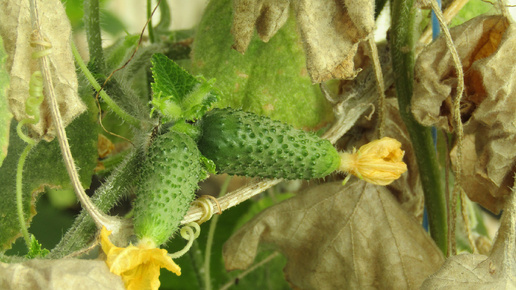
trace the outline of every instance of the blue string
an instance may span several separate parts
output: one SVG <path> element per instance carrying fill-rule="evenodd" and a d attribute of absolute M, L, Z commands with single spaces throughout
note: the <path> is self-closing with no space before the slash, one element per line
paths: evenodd
<path fill-rule="evenodd" d="M 440 33 L 440 27 L 439 22 L 436 16 L 434 11 L 432 9 L 431 13 L 432 31 L 432 37 L 435 42 Z M 429 229 L 428 215 L 427 211 L 427 207 L 425 205 L 423 219 L 423 224 L 422 224 L 425 230 L 428 231 Z M 434 147 L 437 154 L 437 131 L 436 127 L 432 127 L 431 129 L 431 133 L 434 144 Z M 438 6 L 440 9 L 441 7 L 441 0 L 437 0 Z"/>

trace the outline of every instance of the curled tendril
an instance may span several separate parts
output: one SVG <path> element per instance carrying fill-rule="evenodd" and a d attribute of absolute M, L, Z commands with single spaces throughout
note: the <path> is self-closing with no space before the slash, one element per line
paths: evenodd
<path fill-rule="evenodd" d="M 22 120 L 18 123 L 17 130 L 19 137 L 27 143 L 32 145 L 36 144 L 34 140 L 26 135 L 22 130 L 23 125 L 28 124 L 37 124 L 40 119 L 40 115 L 39 108 L 44 99 L 43 90 L 43 80 L 41 71 L 37 70 L 31 75 L 29 83 L 29 96 L 25 103 L 25 111 L 28 117 Z M 45 40 L 36 39 L 37 35 L 38 34 L 34 33 L 31 36 L 31 46 L 34 47 L 39 46 L 45 48 L 32 53 L 32 58 L 37 59 L 49 55 L 52 51 L 52 44 Z"/>
<path fill-rule="evenodd" d="M 25 102 L 25 112 L 28 117 L 20 121 L 17 126 L 17 134 L 27 145 L 20 155 L 18 162 L 16 174 L 16 199 L 19 224 L 27 246 L 30 250 L 31 242 L 25 221 L 25 217 L 23 209 L 23 180 L 22 180 L 25 161 L 31 149 L 36 145 L 36 141 L 25 134 L 21 128 L 26 124 L 37 124 L 40 119 L 40 113 L 39 108 L 44 99 L 43 90 L 43 80 L 41 71 L 37 70 L 31 75 L 29 83 L 29 96 Z M 37 39 L 38 35 L 37 31 L 34 31 L 31 36 L 31 46 L 35 47 L 39 46 L 44 48 L 34 52 L 31 58 L 36 59 L 46 56 L 50 54 L 52 45 L 48 41 Z"/>
<path fill-rule="evenodd" d="M 200 228 L 199 224 L 195 222 L 191 222 L 183 227 L 180 231 L 180 235 L 186 240 L 188 240 L 188 242 L 186 246 L 181 250 L 177 252 L 169 254 L 167 255 L 171 258 L 174 259 L 178 258 L 182 256 L 189 251 L 194 241 L 194 240 L 198 238 L 200 234 Z"/>
<path fill-rule="evenodd" d="M 20 138 L 29 144 L 33 144 L 36 142 L 34 140 L 23 133 L 22 126 L 26 124 L 36 124 L 39 122 L 40 118 L 39 108 L 44 99 L 43 92 L 43 84 L 42 75 L 40 71 L 35 71 L 31 76 L 29 83 L 29 96 L 26 101 L 25 106 L 25 112 L 30 118 L 22 119 L 18 124 L 17 128 L 17 132 Z"/>
<path fill-rule="evenodd" d="M 198 206 L 202 209 L 203 214 L 199 220 L 196 223 L 201 224 L 209 220 L 210 220 L 214 213 L 214 207 L 213 203 L 209 201 L 209 199 L 213 200 L 217 206 L 218 208 L 218 214 L 222 213 L 221 207 L 217 199 L 214 197 L 210 195 L 203 195 L 192 203 Z"/>

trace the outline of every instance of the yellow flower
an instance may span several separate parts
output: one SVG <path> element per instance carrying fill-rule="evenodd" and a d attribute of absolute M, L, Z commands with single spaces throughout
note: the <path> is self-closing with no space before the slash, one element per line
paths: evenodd
<path fill-rule="evenodd" d="M 181 275 L 181 269 L 168 255 L 167 251 L 163 249 L 159 249 L 147 243 L 140 243 L 138 247 L 131 245 L 125 248 L 117 247 L 111 243 L 108 237 L 111 233 L 104 226 L 101 231 L 101 245 L 103 250 L 107 256 L 106 263 L 112 273 L 121 276 L 128 290 L 135 290 L 158 289 L 160 285 L 159 277 L 160 273 L 160 268 L 164 268 L 178 275 Z"/>
<path fill-rule="evenodd" d="M 401 148 L 401 143 L 395 139 L 387 137 L 373 141 L 360 147 L 360 149 L 351 153 L 340 153 L 341 159 L 339 170 L 356 176 L 368 182 L 379 185 L 388 185 L 400 177 L 403 173 L 407 171 L 407 166 L 402 160 L 405 152 Z"/>

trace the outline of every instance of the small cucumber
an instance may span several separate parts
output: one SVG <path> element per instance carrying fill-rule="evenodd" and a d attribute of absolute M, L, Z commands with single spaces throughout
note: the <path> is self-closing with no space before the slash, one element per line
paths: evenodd
<path fill-rule="evenodd" d="M 297 179 L 306 179 L 321 178 L 333 172 L 339 167 L 340 159 L 338 152 L 328 140 L 324 140 L 312 133 L 296 129 L 289 125 L 252 113 L 228 108 L 224 109 L 214 109 L 206 114 L 200 122 L 202 134 L 198 143 L 200 152 L 214 162 L 219 173 L 224 173 L 254 177 Z"/>
<path fill-rule="evenodd" d="M 201 156 L 194 140 L 185 134 L 174 131 L 170 131 L 157 137 L 149 147 L 147 153 L 147 158 L 142 166 L 134 207 L 134 229 L 139 241 L 150 239 L 156 246 L 165 243 L 178 227 L 195 196 L 195 192 L 198 188 L 198 182 L 207 176 L 201 164 Z"/>

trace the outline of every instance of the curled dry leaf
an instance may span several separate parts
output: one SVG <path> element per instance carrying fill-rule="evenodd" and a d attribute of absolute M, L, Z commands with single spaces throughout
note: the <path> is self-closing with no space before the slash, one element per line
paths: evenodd
<path fill-rule="evenodd" d="M 290 1 L 286 0 L 277 1 L 265 0 L 239 0 L 234 2 L 234 17 L 232 32 L 235 38 L 234 48 L 241 53 L 245 52 L 254 32 L 254 26 L 263 41 L 267 42 L 281 27 L 288 20 L 289 8 L 291 4 L 295 12 L 297 24 L 303 41 L 307 58 L 307 68 L 313 82 L 318 83 L 332 79 L 346 79 L 355 77 L 356 73 L 353 59 L 357 51 L 358 43 L 368 37 L 374 29 L 374 1 L 366 0 L 357 1 L 311 0 Z"/>
<path fill-rule="evenodd" d="M 96 260 L 63 259 L 61 260 L 32 260 L 22 263 L 8 264 L 4 263 L 0 263 L 0 289 L 82 289 L 86 290 L 93 289 L 108 289 L 112 290 L 121 289 L 125 289 L 124 285 L 120 277 L 110 272 L 104 261 Z"/>
<path fill-rule="evenodd" d="M 513 65 L 516 61 L 516 55 L 513 51 L 516 44 L 516 29 L 504 16 L 481 16 L 450 30 L 464 69 L 465 81 L 465 91 L 461 105 L 461 115 L 464 126 L 465 137 L 463 145 L 464 150 L 462 164 L 463 171 L 462 186 L 470 198 L 496 213 L 501 210 L 504 196 L 510 193 L 509 188 L 512 182 L 516 152 L 516 124 L 514 119 L 516 110 L 516 87 L 513 81 L 516 77 L 516 72 Z M 424 50 L 418 59 L 416 65 L 414 94 L 412 106 L 414 115 L 418 121 L 427 126 L 434 125 L 449 131 L 453 130 L 451 107 L 457 81 L 451 56 L 446 47 L 444 39 L 440 38 Z M 457 158 L 451 158 L 455 163 Z"/>
<path fill-rule="evenodd" d="M 0 34 L 3 39 L 5 49 L 8 55 L 6 67 L 10 77 L 10 87 L 7 93 L 10 109 L 17 121 L 29 118 L 25 111 L 25 104 L 29 94 L 29 83 L 31 76 L 35 71 L 40 70 L 39 62 L 31 57 L 36 50 L 31 45 L 31 35 L 33 31 L 30 14 L 29 1 L 7 0 L 0 3 Z M 51 52 L 48 56 L 50 60 L 50 70 L 56 95 L 64 125 L 68 125 L 74 118 L 83 112 L 86 108 L 80 99 L 77 92 L 78 85 L 74 62 L 71 52 L 70 44 L 71 38 L 71 27 L 62 4 L 60 0 L 47 0 L 43 1 L 36 1 L 42 34 L 52 46 Z M 43 138 L 50 141 L 56 134 L 50 118 L 50 111 L 45 102 L 40 107 L 40 122 L 30 126 L 32 138 Z"/>
<path fill-rule="evenodd" d="M 254 260 L 259 244 L 272 244 L 287 257 L 288 261 L 284 271 L 288 280 L 295 288 L 308 289 L 360 289 L 370 287 L 389 289 L 413 289 L 420 286 L 423 280 L 438 269 L 444 260 L 442 254 L 428 235 L 418 223 L 400 207 L 389 191 L 385 187 L 377 186 L 355 179 L 344 186 L 340 182 L 318 185 L 262 212 L 238 231 L 224 245 L 223 253 L 227 270 L 247 268 Z"/>
<path fill-rule="evenodd" d="M 516 251 L 515 247 L 516 241 L 516 198 L 513 187 L 513 191 L 507 199 L 506 206 L 502 217 L 501 224 L 496 240 L 489 256 L 470 254 L 462 254 L 448 258 L 440 270 L 423 282 L 422 289 L 516 289 Z"/>

